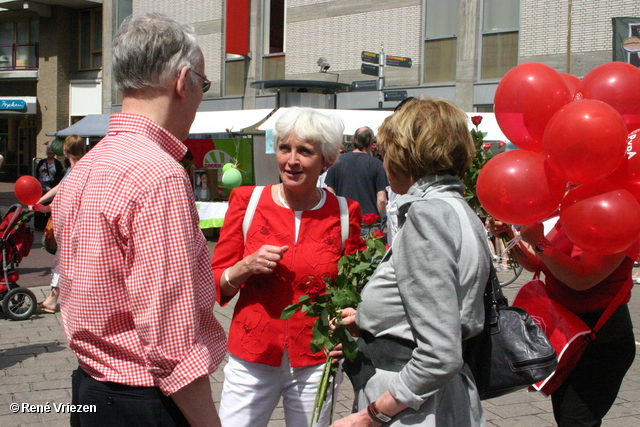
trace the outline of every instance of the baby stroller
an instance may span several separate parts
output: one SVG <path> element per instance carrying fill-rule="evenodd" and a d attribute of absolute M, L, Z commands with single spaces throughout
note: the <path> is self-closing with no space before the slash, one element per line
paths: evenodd
<path fill-rule="evenodd" d="M 36 309 L 37 300 L 34 294 L 28 289 L 20 287 L 17 283 L 19 275 L 16 269 L 22 259 L 28 255 L 34 240 L 33 230 L 27 224 L 32 213 L 22 214 L 22 205 L 16 204 L 11 206 L 0 222 L 0 247 L 2 259 L 0 267 L 0 294 L 1 306 L 5 316 L 13 320 L 27 320 L 32 316 Z"/>

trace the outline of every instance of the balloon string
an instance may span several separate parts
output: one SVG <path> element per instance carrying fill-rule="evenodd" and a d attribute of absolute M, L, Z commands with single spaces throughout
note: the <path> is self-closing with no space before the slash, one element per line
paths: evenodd
<path fill-rule="evenodd" d="M 501 257 L 505 257 L 509 251 L 515 247 L 522 239 L 522 235 L 518 234 L 511 240 L 509 242 L 504 250 L 501 254 Z"/>

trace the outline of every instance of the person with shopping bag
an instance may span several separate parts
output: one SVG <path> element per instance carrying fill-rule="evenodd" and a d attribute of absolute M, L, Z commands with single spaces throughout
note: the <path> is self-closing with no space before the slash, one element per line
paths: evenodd
<path fill-rule="evenodd" d="M 513 251 L 521 265 L 529 271 L 542 272 L 545 278 L 545 290 L 550 299 L 576 314 L 592 331 L 582 354 L 566 378 L 551 394 L 554 416 L 559 426 L 599 426 L 616 399 L 624 376 L 633 363 L 636 351 L 631 318 L 627 304 L 630 299 L 631 278 L 634 261 L 623 253 L 603 255 L 585 251 L 571 242 L 562 228 L 563 224 L 559 221 L 545 237 L 543 225 L 539 223 L 523 226 L 519 229 L 521 240 L 518 244 L 521 251 Z M 513 231 L 503 223 L 492 219 L 489 223 L 489 231 L 497 236 L 507 232 L 513 237 Z"/>

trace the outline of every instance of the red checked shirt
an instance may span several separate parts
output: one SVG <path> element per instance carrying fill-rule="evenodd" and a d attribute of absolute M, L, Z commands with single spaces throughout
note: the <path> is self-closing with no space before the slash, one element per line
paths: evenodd
<path fill-rule="evenodd" d="M 97 380 L 136 386 L 159 387 L 165 395 L 170 395 L 200 377 L 207 376 L 216 370 L 226 351 L 226 339 L 223 329 L 212 313 L 216 294 L 205 238 L 198 226 L 198 218 L 189 179 L 178 162 L 187 150 L 178 139 L 146 117 L 128 114 L 112 114 L 107 136 L 88 153 L 69 173 L 53 203 L 53 219 L 60 252 L 61 311 L 68 340 L 84 371 Z"/>

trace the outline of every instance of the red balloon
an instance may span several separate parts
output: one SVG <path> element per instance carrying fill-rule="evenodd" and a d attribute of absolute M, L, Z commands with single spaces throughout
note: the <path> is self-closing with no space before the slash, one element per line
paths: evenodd
<path fill-rule="evenodd" d="M 620 182 L 640 180 L 640 129 L 636 129 L 627 136 L 626 154 L 618 168 L 605 179 L 608 181 L 615 181 Z"/>
<path fill-rule="evenodd" d="M 26 175 L 19 178 L 14 185 L 14 193 L 16 197 L 22 204 L 29 205 L 35 205 L 42 196 L 42 188 L 40 182 L 33 176 Z"/>
<path fill-rule="evenodd" d="M 591 183 L 577 186 L 577 187 L 566 193 L 562 200 L 560 208 L 560 214 L 561 214 L 578 201 L 612 191 L 623 190 L 622 186 L 616 182 L 605 182 L 600 181 Z"/>
<path fill-rule="evenodd" d="M 640 239 L 637 239 L 626 251 L 625 249 L 625 254 L 629 257 L 635 260 L 637 263 L 640 258 Z"/>
<path fill-rule="evenodd" d="M 640 235 L 640 203 L 627 191 L 622 189 L 606 191 L 599 193 L 592 188 L 590 184 L 585 184 L 583 189 L 584 197 L 576 197 L 575 201 L 567 207 L 562 205 L 560 219 L 568 238 L 578 246 L 587 251 L 602 254 L 623 253 L 635 243 Z"/>
<path fill-rule="evenodd" d="M 550 165 L 558 175 L 568 181 L 578 183 L 586 183 L 602 179 L 613 172 L 621 163 L 625 155 L 627 135 L 625 124 L 619 114 L 610 106 L 602 101 L 594 100 L 574 101 L 560 109 L 550 120 L 544 135 L 544 150 L 547 155 Z"/>
<path fill-rule="evenodd" d="M 597 67 L 585 75 L 579 84 L 576 98 L 582 97 L 586 99 L 597 99 L 607 103 L 617 110 L 625 122 L 629 133 L 640 128 L 640 69 L 630 64 L 622 62 L 610 62 Z"/>
<path fill-rule="evenodd" d="M 515 150 L 498 154 L 486 163 L 480 171 L 477 182 L 477 195 L 484 209 L 492 216 L 507 223 L 523 225 L 542 221 L 547 218 L 557 209 L 564 194 L 566 183 L 553 172 L 546 164 L 544 155 L 525 150 Z"/>
<path fill-rule="evenodd" d="M 559 73 L 567 85 L 570 91 L 572 97 L 576 94 L 578 87 L 580 83 L 580 79 L 577 77 L 571 74 L 561 72 Z"/>
<path fill-rule="evenodd" d="M 498 85 L 494 99 L 495 117 L 502 131 L 508 139 L 520 148 L 539 153 L 543 151 L 543 133 L 548 122 L 555 112 L 568 103 L 572 101 L 573 97 L 562 76 L 552 68 L 547 65 L 538 63 L 524 63 L 515 67 L 505 74 Z"/>

